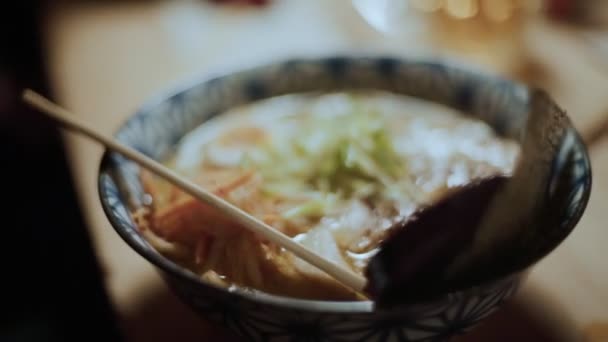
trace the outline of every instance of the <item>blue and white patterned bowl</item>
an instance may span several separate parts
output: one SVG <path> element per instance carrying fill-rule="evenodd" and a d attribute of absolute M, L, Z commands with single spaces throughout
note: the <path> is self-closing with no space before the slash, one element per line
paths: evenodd
<path fill-rule="evenodd" d="M 106 153 L 100 166 L 99 183 L 100 198 L 107 217 L 120 236 L 136 251 L 157 267 L 161 275 L 180 298 L 203 316 L 220 323 L 251 341 L 441 341 L 468 330 L 495 310 L 517 290 L 531 266 L 559 245 L 571 232 L 585 209 L 591 189 L 591 169 L 586 149 L 573 127 L 567 124 L 571 139 L 564 140 L 552 158 L 554 165 L 547 201 L 559 219 L 536 229 L 538 234 L 503 272 L 470 287 L 421 303 L 389 310 L 376 309 L 371 302 L 338 302 L 302 300 L 239 290 L 230 292 L 201 281 L 197 275 L 179 266 L 155 251 L 139 234 L 128 211 L 142 204 L 144 194 L 138 177 L 139 167 L 114 153 Z M 436 63 L 387 58 L 335 58 L 294 60 L 257 68 L 207 80 L 175 92 L 171 95 L 148 104 L 122 126 L 116 135 L 119 140 L 156 159 L 162 159 L 171 153 L 182 136 L 207 120 L 235 106 L 270 97 L 291 93 L 348 89 L 382 89 L 447 105 L 486 121 L 501 135 L 516 137 L 522 127 L 529 104 L 531 90 L 521 84 Z M 549 103 L 547 110 L 560 111 L 554 104 Z"/>

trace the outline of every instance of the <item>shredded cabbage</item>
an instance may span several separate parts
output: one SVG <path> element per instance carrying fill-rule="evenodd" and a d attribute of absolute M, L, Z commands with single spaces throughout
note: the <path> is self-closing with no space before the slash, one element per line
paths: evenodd
<path fill-rule="evenodd" d="M 245 166 L 253 167 L 261 173 L 264 179 L 266 193 L 286 197 L 310 195 L 309 201 L 284 213 L 284 217 L 291 218 L 306 216 L 321 216 L 340 203 L 335 197 L 328 197 L 327 194 L 335 194 L 340 199 L 382 197 L 393 200 L 410 192 L 408 186 L 405 159 L 396 153 L 393 144 L 385 118 L 380 114 L 358 107 L 354 104 L 348 112 L 332 115 L 304 114 L 297 116 L 298 125 L 292 130 L 285 130 L 281 132 L 273 132 L 269 140 L 260 148 L 247 153 L 244 160 Z"/>

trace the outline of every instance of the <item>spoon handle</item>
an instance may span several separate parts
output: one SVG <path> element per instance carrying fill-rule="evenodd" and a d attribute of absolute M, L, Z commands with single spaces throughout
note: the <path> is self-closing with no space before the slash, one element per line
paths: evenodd
<path fill-rule="evenodd" d="M 450 268 L 449 274 L 463 273 L 466 268 L 478 267 L 483 261 L 493 260 L 490 256 L 500 252 L 511 250 L 514 244 L 519 244 L 527 237 L 533 236 L 538 228 L 539 218 L 547 204 L 548 193 L 551 189 L 550 179 L 554 160 L 559 154 L 558 148 L 564 144 L 568 144 L 567 139 L 573 138 L 567 129 L 569 120 L 565 113 L 555 105 L 544 91 L 540 90 L 531 91 L 526 123 L 521 132 L 521 154 L 517 165 L 511 178 L 499 192 L 493 198 L 484 217 L 481 222 L 470 250 L 456 259 Z"/>

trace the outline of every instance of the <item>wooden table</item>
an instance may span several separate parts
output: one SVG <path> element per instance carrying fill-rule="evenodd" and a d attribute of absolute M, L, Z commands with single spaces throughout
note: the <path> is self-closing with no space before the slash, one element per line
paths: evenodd
<path fill-rule="evenodd" d="M 438 56 L 447 52 L 440 45 L 428 43 L 425 37 L 414 31 L 385 37 L 365 23 L 349 2 L 335 2 L 282 0 L 262 9 L 248 9 L 207 5 L 201 1 L 161 2 L 71 2 L 59 3 L 50 8 L 45 22 L 48 63 L 52 84 L 58 101 L 107 132 L 111 132 L 147 98 L 172 85 L 197 75 L 210 75 L 292 56 L 314 56 L 344 53 Z M 608 235 L 604 212 L 608 196 L 608 142 L 600 139 L 590 146 L 594 170 L 594 189 L 588 209 L 577 229 L 560 247 L 538 265 L 526 286 L 513 302 L 461 341 L 576 341 L 586 334 L 598 341 L 608 341 L 608 267 L 604 264 Z M 230 339 L 226 332 L 199 319 L 172 296 L 150 265 L 128 247 L 111 228 L 100 207 L 96 189 L 97 166 L 102 149 L 87 140 L 66 133 L 67 147 L 80 198 L 105 274 L 106 284 L 130 341 L 194 341 Z M 514 56 L 525 59 L 524 78 L 545 87 L 569 113 L 580 130 L 586 133 L 598 126 L 608 111 L 608 70 L 580 39 L 582 30 L 540 20 L 527 25 Z M 514 77 L 513 61 L 494 51 L 461 52 L 464 57 Z"/>

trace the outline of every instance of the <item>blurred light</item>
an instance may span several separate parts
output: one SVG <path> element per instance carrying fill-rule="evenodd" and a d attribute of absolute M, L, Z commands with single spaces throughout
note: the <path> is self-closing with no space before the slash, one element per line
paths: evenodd
<path fill-rule="evenodd" d="M 446 0 L 444 7 L 447 13 L 451 16 L 456 18 L 461 19 L 471 18 L 477 15 L 479 9 L 478 5 L 477 0 Z"/>
<path fill-rule="evenodd" d="M 482 10 L 485 16 L 492 21 L 498 22 L 502 22 L 507 20 L 512 17 L 514 10 L 515 5 L 513 0 L 484 0 L 482 3 Z"/>
<path fill-rule="evenodd" d="M 353 4 L 358 11 L 367 21 L 371 26 L 380 31 L 386 33 L 390 32 L 396 21 L 402 20 L 408 11 L 408 0 L 353 0 Z"/>
<path fill-rule="evenodd" d="M 410 0 L 410 3 L 412 7 L 421 11 L 428 12 L 434 12 L 440 9 L 441 9 L 444 4 L 444 0 Z"/>

